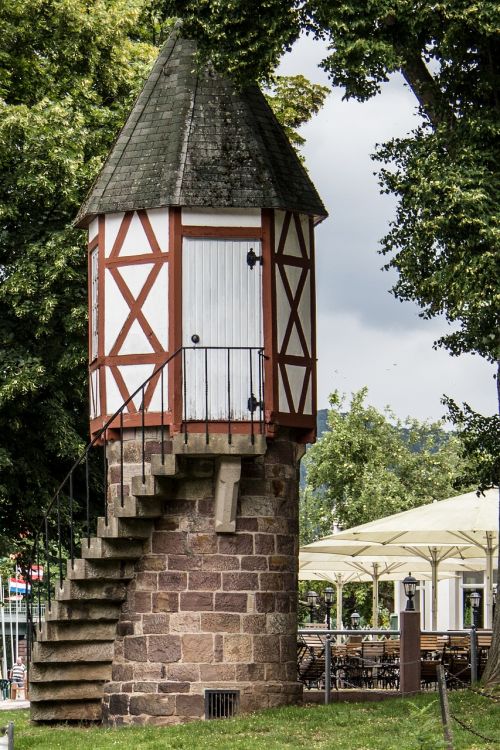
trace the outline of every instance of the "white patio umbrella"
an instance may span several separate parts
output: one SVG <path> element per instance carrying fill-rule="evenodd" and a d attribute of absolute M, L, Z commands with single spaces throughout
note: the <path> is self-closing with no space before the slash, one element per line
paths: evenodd
<path fill-rule="evenodd" d="M 380 580 L 401 581 L 406 574 L 411 573 L 420 580 L 432 580 L 433 573 L 429 562 L 419 556 L 412 557 L 403 552 L 402 557 L 390 556 L 384 557 L 383 553 L 385 548 L 381 545 L 375 546 L 374 553 L 355 556 L 357 552 L 364 552 L 367 546 L 359 543 L 340 543 L 336 546 L 334 542 L 329 541 L 330 548 L 344 551 L 340 554 L 336 554 L 316 551 L 323 542 L 332 539 L 328 537 L 301 548 L 299 555 L 299 580 L 328 580 L 335 582 L 337 590 L 337 627 L 341 628 L 342 618 L 341 598 L 343 585 L 348 582 L 372 582 L 372 619 L 373 627 L 378 627 L 378 600 L 379 596 L 378 585 Z M 442 564 L 439 577 L 451 577 L 459 570 L 465 569 L 470 570 L 484 569 L 484 563 L 472 562 L 468 564 L 461 560 L 452 560 Z"/>
<path fill-rule="evenodd" d="M 486 626 L 491 628 L 493 600 L 493 574 L 494 554 L 498 547 L 498 489 L 493 489 L 479 497 L 473 492 L 435 502 L 370 522 L 333 535 L 338 546 L 343 541 L 354 541 L 366 543 L 365 552 L 371 554 L 373 545 L 385 547 L 384 555 L 405 554 L 422 557 L 431 563 L 433 572 L 433 605 L 432 628 L 437 629 L 437 573 L 441 561 L 450 558 L 477 558 L 479 549 L 484 553 L 486 562 Z M 366 554 L 362 550 L 357 555 Z"/>

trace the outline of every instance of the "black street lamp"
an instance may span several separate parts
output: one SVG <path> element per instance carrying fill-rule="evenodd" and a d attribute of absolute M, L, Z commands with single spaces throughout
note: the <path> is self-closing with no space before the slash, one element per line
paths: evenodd
<path fill-rule="evenodd" d="M 495 616 L 496 603 L 497 595 L 497 585 L 494 585 L 492 591 L 492 616 L 493 620 Z"/>
<path fill-rule="evenodd" d="M 360 618 L 360 614 L 356 611 L 353 611 L 351 615 L 351 623 L 352 629 L 357 630 L 359 626 L 361 617 Z"/>
<path fill-rule="evenodd" d="M 481 599 L 480 593 L 476 591 L 472 591 L 469 596 L 469 600 L 471 605 L 472 613 L 472 627 L 477 630 L 479 618 L 479 610 Z"/>
<path fill-rule="evenodd" d="M 315 591 L 312 590 L 307 593 L 307 601 L 310 611 L 310 622 L 313 623 L 314 621 L 314 609 L 317 605 L 318 595 Z"/>
<path fill-rule="evenodd" d="M 418 582 L 411 574 L 403 579 L 403 585 L 405 594 L 407 598 L 406 606 L 404 611 L 415 611 L 415 605 L 413 600 L 415 596 Z"/>
<path fill-rule="evenodd" d="M 324 591 L 324 600 L 326 611 L 326 621 L 327 629 L 330 630 L 331 626 L 331 609 L 333 602 L 333 597 L 334 591 L 332 587 L 326 587 Z"/>

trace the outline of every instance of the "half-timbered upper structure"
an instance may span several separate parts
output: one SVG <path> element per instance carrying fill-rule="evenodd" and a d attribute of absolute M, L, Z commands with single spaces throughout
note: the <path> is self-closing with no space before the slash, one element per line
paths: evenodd
<path fill-rule="evenodd" d="M 297 435 L 311 439 L 315 428 L 315 362 L 314 225 L 327 214 L 304 168 L 256 85 L 240 90 L 209 68 L 202 70 L 195 64 L 195 45 L 174 33 L 163 49 L 119 137 L 77 218 L 77 226 L 89 228 L 89 267 L 91 431 L 95 432 L 165 360 L 172 359 L 128 404 L 125 426 L 139 425 L 139 408 L 144 405 L 146 426 L 158 424 L 161 414 L 173 433 L 209 423 L 211 431 L 223 430 L 229 420 L 233 431 L 246 431 L 249 422 L 259 418 L 269 438 L 280 425 L 297 429 Z"/>

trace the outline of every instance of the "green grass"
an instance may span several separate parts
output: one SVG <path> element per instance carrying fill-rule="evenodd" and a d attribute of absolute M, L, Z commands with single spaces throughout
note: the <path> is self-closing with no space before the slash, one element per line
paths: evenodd
<path fill-rule="evenodd" d="M 409 699 L 393 699 L 378 703 L 351 704 L 345 703 L 322 706 L 292 707 L 265 711 L 236 719 L 194 723 L 169 727 L 135 727 L 108 729 L 100 727 L 50 726 L 34 726 L 30 724 L 28 711 L 1 712 L 0 719 L 2 726 L 11 720 L 15 722 L 15 746 L 16 750 L 126 750 L 138 748 L 142 750 L 414 750 L 440 750 L 444 748 L 437 693 L 428 693 Z M 500 746 L 500 704 L 469 692 L 449 694 L 450 710 L 475 730 L 498 741 L 488 743 L 453 724 L 455 750 L 497 750 Z"/>

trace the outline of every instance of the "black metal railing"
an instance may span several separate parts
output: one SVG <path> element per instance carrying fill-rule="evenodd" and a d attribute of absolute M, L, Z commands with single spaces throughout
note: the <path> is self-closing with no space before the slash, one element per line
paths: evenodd
<path fill-rule="evenodd" d="M 109 430 L 118 431 L 119 447 L 119 503 L 124 507 L 124 432 L 127 428 L 124 415 L 136 398 L 140 397 L 139 407 L 134 411 L 140 415 L 141 442 L 141 470 L 143 484 L 146 477 L 146 390 L 151 384 L 155 390 L 159 383 L 160 399 L 159 408 L 149 408 L 151 412 L 159 416 L 160 446 L 161 464 L 165 463 L 166 410 L 171 413 L 170 423 L 178 417 L 185 444 L 189 441 L 190 425 L 204 425 L 205 441 L 209 445 L 211 421 L 227 423 L 227 439 L 231 444 L 235 422 L 249 422 L 249 440 L 254 443 L 256 434 L 264 434 L 264 354 L 261 347 L 207 347 L 193 346 L 179 348 L 154 370 L 150 376 L 130 395 L 97 432 L 59 485 L 42 516 L 40 527 L 33 532 L 31 554 L 25 564 L 27 583 L 26 607 L 28 662 L 36 624 L 41 625 L 44 604 L 50 609 L 55 586 L 63 587 L 64 565 L 69 559 L 73 568 L 80 534 L 76 532 L 75 516 L 84 504 L 83 537 L 90 546 L 93 511 L 97 513 L 101 505 L 106 526 L 109 520 L 108 473 L 107 443 Z M 100 503 L 93 498 L 90 467 L 91 453 L 96 446 L 102 447 L 102 498 Z M 175 387 L 180 374 L 182 398 L 180 414 L 176 415 L 176 404 L 169 404 L 165 410 L 165 387 L 166 369 L 171 364 Z M 35 580 L 31 573 L 33 565 L 43 566 L 44 576 Z M 81 488 L 80 497 L 76 498 L 76 483 Z M 84 477 L 77 477 L 79 471 Z"/>

